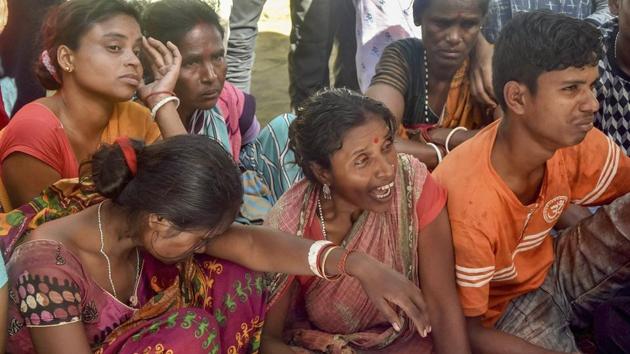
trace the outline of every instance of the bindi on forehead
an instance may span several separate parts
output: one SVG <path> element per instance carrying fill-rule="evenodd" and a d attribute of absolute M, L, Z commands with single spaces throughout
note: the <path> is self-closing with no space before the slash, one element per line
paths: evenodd
<path fill-rule="evenodd" d="M 373 139 L 373 143 L 376 144 L 378 144 L 380 142 L 380 138 L 378 137 L 374 137 Z"/>

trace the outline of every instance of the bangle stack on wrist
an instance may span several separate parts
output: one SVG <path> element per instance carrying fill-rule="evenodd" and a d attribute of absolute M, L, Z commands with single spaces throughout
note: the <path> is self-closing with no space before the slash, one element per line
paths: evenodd
<path fill-rule="evenodd" d="M 327 259 L 334 249 L 341 248 L 329 241 L 321 240 L 314 242 L 309 249 L 308 258 L 309 266 L 314 275 L 323 279 L 331 281 L 339 279 L 345 273 L 339 272 L 341 273 L 331 276 L 327 275 L 325 269 Z M 343 266 L 345 269 L 345 260 Z"/>
<path fill-rule="evenodd" d="M 159 100 L 156 104 L 151 107 L 151 116 L 154 121 L 158 111 L 165 105 L 169 102 L 174 101 L 177 109 L 179 107 L 180 101 L 178 97 L 171 91 L 157 91 L 147 95 L 143 100 L 148 104 L 149 98 L 154 96 L 161 95 L 168 95 Z"/>

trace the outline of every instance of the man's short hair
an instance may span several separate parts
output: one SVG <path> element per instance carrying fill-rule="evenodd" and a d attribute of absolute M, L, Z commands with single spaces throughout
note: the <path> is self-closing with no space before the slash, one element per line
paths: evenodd
<path fill-rule="evenodd" d="M 602 48 L 600 32 L 593 26 L 585 21 L 546 11 L 535 11 L 518 14 L 504 26 L 496 43 L 493 58 L 493 84 L 495 95 L 503 109 L 507 108 L 503 92 L 505 84 L 511 80 L 525 84 L 533 95 L 537 92 L 537 78 L 545 72 L 561 70 L 571 67 L 581 68 L 587 66 L 596 66 L 602 55 Z"/>

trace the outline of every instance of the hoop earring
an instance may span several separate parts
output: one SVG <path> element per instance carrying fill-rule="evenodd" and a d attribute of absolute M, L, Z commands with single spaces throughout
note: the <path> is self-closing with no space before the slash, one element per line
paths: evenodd
<path fill-rule="evenodd" d="M 332 198 L 331 190 L 329 184 L 323 184 L 322 189 L 323 198 L 326 200 L 331 200 Z"/>

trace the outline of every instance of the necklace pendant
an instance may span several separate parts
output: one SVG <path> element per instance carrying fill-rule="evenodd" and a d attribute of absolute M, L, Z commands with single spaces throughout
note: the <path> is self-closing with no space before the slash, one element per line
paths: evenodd
<path fill-rule="evenodd" d="M 129 303 L 134 307 L 136 307 L 138 304 L 138 299 L 136 295 L 132 295 L 129 299 Z"/>

